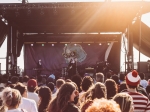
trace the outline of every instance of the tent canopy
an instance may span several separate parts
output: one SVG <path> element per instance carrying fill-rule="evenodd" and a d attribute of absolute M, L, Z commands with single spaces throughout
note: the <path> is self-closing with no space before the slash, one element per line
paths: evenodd
<path fill-rule="evenodd" d="M 150 12 L 150 2 L 138 1 L 140 2 L 85 2 L 77 3 L 79 2 L 73 3 L 38 3 L 28 3 L 26 4 L 22 3 L 18 3 L 0 4 L 0 16 L 1 20 L 4 18 L 4 22 L 10 24 L 14 26 L 18 29 L 18 31 L 23 33 L 25 34 L 29 33 L 31 34 L 35 33 L 39 34 L 43 33 L 44 34 L 50 34 L 55 35 L 56 39 L 56 41 L 58 41 L 57 37 L 63 37 L 67 34 L 71 34 L 72 37 L 72 33 L 83 33 L 87 35 L 80 35 L 80 37 L 84 37 L 87 36 L 87 38 L 92 37 L 90 33 L 99 33 L 98 37 L 101 38 L 100 33 L 103 32 L 125 32 L 125 29 L 129 26 L 127 25 L 131 25 L 133 20 L 140 15 L 145 13 Z M 143 41 L 145 37 L 149 37 L 148 33 L 150 29 L 146 26 L 144 26 L 148 28 L 147 29 L 144 33 L 145 36 L 142 35 Z M 139 32 L 134 30 L 134 36 L 138 37 L 139 33 Z M 139 29 L 139 26 L 133 25 L 132 26 L 133 29 Z M 3 36 L 0 36 L 0 45 L 3 41 Z M 0 26 L 1 33 L 3 28 L 7 26 L 6 25 L 2 25 L 3 26 Z M 150 55 L 147 51 L 143 52 L 148 56 L 150 56 Z M 35 39 L 35 42 L 37 38 L 31 38 L 31 40 Z M 43 42 L 46 39 L 42 37 L 41 42 L 43 38 Z M 30 40 L 28 39 L 24 39 L 24 41 L 26 40 Z M 0 21 L 1 24 L 3 21 Z M 3 34 L 4 35 L 7 33 Z"/>

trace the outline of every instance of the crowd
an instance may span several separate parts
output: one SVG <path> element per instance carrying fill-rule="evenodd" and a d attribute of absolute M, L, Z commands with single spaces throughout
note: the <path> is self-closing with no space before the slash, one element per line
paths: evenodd
<path fill-rule="evenodd" d="M 110 72 L 104 75 L 103 73 L 96 73 L 94 78 L 90 76 L 84 76 L 83 78 L 79 75 L 75 75 L 70 79 L 62 79 L 64 78 L 55 79 L 55 77 L 51 77 L 46 78 L 39 75 L 36 80 L 34 77 L 30 77 L 26 76 L 20 77 L 15 76 L 9 77 L 6 75 L 0 75 L 0 101 L 1 99 L 0 108 L 0 112 L 150 112 L 150 104 L 149 100 L 150 86 L 150 80 L 146 81 L 144 73 L 139 73 L 134 70 L 126 74 L 115 75 Z"/>

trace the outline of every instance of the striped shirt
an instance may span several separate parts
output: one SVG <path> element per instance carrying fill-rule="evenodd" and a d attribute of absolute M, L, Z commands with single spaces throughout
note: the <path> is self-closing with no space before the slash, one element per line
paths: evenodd
<path fill-rule="evenodd" d="M 148 98 L 142 94 L 137 92 L 130 92 L 126 90 L 122 92 L 128 93 L 133 99 L 134 107 L 134 112 L 150 112 L 150 102 Z"/>

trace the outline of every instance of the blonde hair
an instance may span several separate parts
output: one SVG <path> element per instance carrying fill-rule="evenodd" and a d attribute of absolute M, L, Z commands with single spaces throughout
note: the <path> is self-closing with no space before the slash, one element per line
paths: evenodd
<path fill-rule="evenodd" d="M 3 102 L 3 105 L 9 107 L 14 107 L 20 104 L 21 100 L 21 95 L 19 91 L 15 89 L 9 88 L 11 87 L 6 87 L 2 92 L 1 94 L 1 98 Z"/>
<path fill-rule="evenodd" d="M 103 98 L 101 99 L 95 99 L 91 106 L 89 106 L 89 108 L 84 112 L 121 112 L 121 111 L 118 104 L 114 101 L 112 100 L 108 100 Z"/>

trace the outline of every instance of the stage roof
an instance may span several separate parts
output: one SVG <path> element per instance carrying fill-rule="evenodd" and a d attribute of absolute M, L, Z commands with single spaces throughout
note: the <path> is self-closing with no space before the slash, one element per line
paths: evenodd
<path fill-rule="evenodd" d="M 139 16 L 140 12 L 140 10 L 142 14 L 150 11 L 150 2 L 87 2 L 76 3 L 70 2 L 72 3 L 29 3 L 25 4 L 19 3 L 0 4 L 0 15 L 8 21 L 8 23 L 11 23 L 17 26 L 19 30 L 20 30 L 24 33 L 74 33 L 78 32 L 82 33 L 97 32 L 124 32 L 125 28 L 127 28 L 128 25 L 132 23 L 133 19 L 138 16 Z"/>
<path fill-rule="evenodd" d="M 127 25 L 132 25 L 133 21 L 137 21 L 141 15 L 150 12 L 150 2 L 144 1 L 124 1 L 122 2 L 118 1 L 114 2 L 110 2 L 110 0 L 107 0 L 103 2 L 69 2 L 35 3 L 1 3 L 0 6 L 0 19 L 1 17 L 0 24 L 0 29 L 4 30 L 4 27 L 7 27 L 7 23 L 12 25 L 16 27 L 17 28 L 19 32 L 26 33 L 36 33 L 40 34 L 42 33 L 47 34 L 51 34 L 55 35 L 64 36 L 63 34 L 70 33 L 70 34 L 75 33 L 85 33 L 86 35 L 90 33 L 94 33 L 109 32 L 125 32 L 125 29 L 129 26 Z M 0 42 L 2 43 L 3 38 L 1 37 L 4 37 L 0 35 Z"/>

